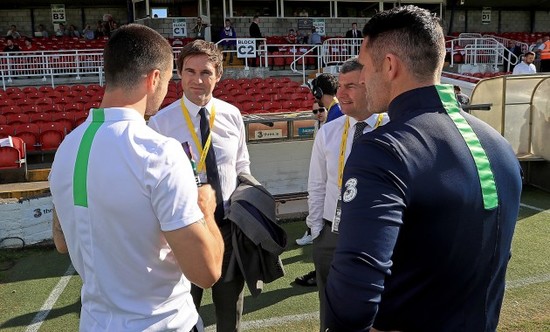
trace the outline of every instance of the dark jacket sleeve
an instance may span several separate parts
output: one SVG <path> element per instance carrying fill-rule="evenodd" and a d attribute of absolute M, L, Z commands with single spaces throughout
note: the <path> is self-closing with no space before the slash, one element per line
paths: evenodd
<path fill-rule="evenodd" d="M 407 177 L 405 168 L 396 153 L 382 143 L 367 142 L 363 136 L 354 146 L 345 167 L 342 191 L 342 211 L 338 246 L 335 251 L 325 290 L 327 302 L 326 309 L 326 325 L 332 331 L 368 331 L 373 324 L 384 287 L 384 278 L 389 275 L 392 264 L 391 259 L 401 225 L 406 202 L 405 203 Z"/>

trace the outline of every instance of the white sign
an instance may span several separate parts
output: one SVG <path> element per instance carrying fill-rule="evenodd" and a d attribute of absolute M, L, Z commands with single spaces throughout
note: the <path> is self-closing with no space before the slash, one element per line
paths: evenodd
<path fill-rule="evenodd" d="M 489 7 L 484 7 L 482 11 L 481 12 L 481 23 L 484 24 L 490 24 L 491 22 L 491 8 Z"/>
<path fill-rule="evenodd" d="M 282 129 L 274 129 L 270 130 L 256 130 L 255 133 L 255 139 L 260 140 L 267 139 L 282 138 Z"/>
<path fill-rule="evenodd" d="M 52 23 L 66 23 L 65 5 L 63 4 L 53 4 L 51 5 Z"/>
<path fill-rule="evenodd" d="M 315 27 L 318 34 L 322 36 L 325 36 L 325 20 L 314 20 L 313 22 L 313 26 Z"/>
<path fill-rule="evenodd" d="M 255 58 L 256 56 L 256 43 L 255 39 L 248 39 L 240 38 L 236 40 L 237 56 L 239 58 Z"/>
<path fill-rule="evenodd" d="M 186 22 L 182 20 L 183 21 L 178 21 L 174 20 L 173 23 L 173 37 L 187 37 L 187 33 Z"/>

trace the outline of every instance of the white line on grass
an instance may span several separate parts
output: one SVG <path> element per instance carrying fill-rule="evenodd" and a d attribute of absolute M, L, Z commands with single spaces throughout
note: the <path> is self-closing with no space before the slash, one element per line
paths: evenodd
<path fill-rule="evenodd" d="M 540 212 L 546 213 L 550 213 L 550 211 L 530 205 L 524 204 L 525 203 L 520 203 L 520 206 L 523 207 L 527 208 Z"/>
<path fill-rule="evenodd" d="M 55 287 L 50 294 L 48 298 L 44 303 L 40 310 L 36 315 L 28 327 L 27 326 L 26 332 L 34 332 L 38 331 L 43 322 L 55 304 L 57 300 L 67 285 L 70 279 L 75 272 L 75 271 L 71 263 L 63 276 Z"/>
<path fill-rule="evenodd" d="M 506 283 L 506 289 L 511 289 L 518 288 L 531 285 L 534 284 L 542 283 L 550 281 L 550 274 L 545 275 L 529 277 L 512 281 Z"/>
<path fill-rule="evenodd" d="M 292 322 L 296 322 L 308 320 L 314 320 L 319 318 L 319 312 L 306 313 L 306 314 L 277 317 L 252 321 L 243 321 L 241 324 L 241 329 L 245 331 L 248 330 L 254 330 L 259 328 L 274 327 L 282 325 L 288 323 Z M 209 332 L 216 331 L 216 325 L 211 325 L 213 326 L 208 326 L 205 330 L 205 332 Z"/>

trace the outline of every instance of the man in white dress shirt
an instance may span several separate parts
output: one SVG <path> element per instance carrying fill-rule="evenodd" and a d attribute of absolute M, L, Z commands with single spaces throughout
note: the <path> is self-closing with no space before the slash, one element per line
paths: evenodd
<path fill-rule="evenodd" d="M 342 111 L 345 115 L 323 125 L 316 135 L 311 158 L 308 183 L 308 199 L 309 213 L 306 222 L 312 233 L 313 241 L 313 255 L 320 301 L 320 332 L 325 330 L 324 322 L 325 306 L 324 290 L 334 251 L 337 243 L 338 205 L 341 189 L 341 180 L 345 162 L 351 150 L 354 139 L 363 134 L 371 131 L 389 121 L 387 114 L 373 114 L 366 108 L 366 91 L 364 85 L 359 84 L 362 65 L 354 58 L 347 61 L 342 65 L 338 80 L 339 84 L 337 95 Z"/>
<path fill-rule="evenodd" d="M 190 294 L 191 282 L 208 288 L 220 278 L 223 255 L 223 240 L 214 220 L 215 196 L 211 188 L 204 186 L 197 190 L 191 166 L 180 145 L 176 140 L 160 135 L 146 125 L 144 114 L 157 111 L 166 94 L 173 67 L 173 55 L 171 45 L 159 33 L 143 25 L 129 24 L 116 30 L 110 38 L 104 50 L 105 75 L 108 82 L 100 108 L 92 110 L 87 120 L 66 137 L 57 151 L 49 179 L 54 207 L 52 232 L 55 245 L 59 252 L 69 252 L 72 264 L 82 279 L 80 331 L 202 331 L 202 324 Z"/>
<path fill-rule="evenodd" d="M 534 64 L 535 57 L 535 53 L 531 51 L 525 53 L 523 57 L 523 61 L 514 67 L 512 75 L 527 74 L 536 74 L 536 68 Z"/>
<path fill-rule="evenodd" d="M 226 274 L 232 252 L 231 235 L 231 224 L 223 215 L 227 211 L 229 198 L 237 186 L 237 174 L 242 173 L 250 174 L 249 157 L 245 139 L 245 127 L 240 111 L 233 105 L 213 97 L 212 93 L 223 72 L 223 56 L 215 44 L 201 40 L 196 40 L 183 47 L 177 61 L 178 72 L 184 93 L 183 97 L 160 111 L 149 120 L 149 126 L 160 133 L 173 138 L 182 143 L 188 142 L 197 163 L 197 169 L 200 181 L 212 183 L 217 192 L 218 206 L 216 212 L 216 221 L 224 239 L 225 247 L 221 278 L 212 288 L 212 296 L 216 313 L 217 331 L 239 331 L 242 313 L 244 293 L 244 277 L 240 275 L 230 276 Z M 192 292 L 194 303 L 199 309 L 202 297 L 202 288 L 193 285 Z M 210 151 L 214 152 L 214 165 L 209 167 Z M 203 135 L 205 127 L 209 127 L 210 139 Z"/>

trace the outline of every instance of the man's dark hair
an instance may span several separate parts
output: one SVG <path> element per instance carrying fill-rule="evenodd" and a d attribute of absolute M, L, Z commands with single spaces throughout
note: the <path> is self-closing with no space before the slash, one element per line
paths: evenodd
<path fill-rule="evenodd" d="M 325 95 L 330 95 L 335 96 L 339 85 L 337 77 L 329 73 L 323 73 L 316 78 L 315 82 L 315 86 L 319 87 Z"/>
<path fill-rule="evenodd" d="M 119 87 L 125 89 L 131 89 L 135 86 L 136 82 L 141 81 L 145 75 L 156 69 L 160 70 L 161 76 L 168 69 L 173 61 L 173 55 L 171 47 L 167 40 L 154 30 L 146 26 L 137 24 L 128 24 L 115 30 L 108 41 L 104 51 L 104 64 L 107 87 Z"/>
<path fill-rule="evenodd" d="M 380 68 L 384 56 L 389 53 L 393 54 L 403 61 L 411 73 L 419 80 L 423 81 L 439 75 L 442 69 L 445 53 L 444 35 L 439 20 L 427 10 L 411 5 L 395 8 L 375 14 L 364 27 L 363 32 L 364 37 L 368 39 L 366 51 L 372 56 L 375 68 Z"/>
<path fill-rule="evenodd" d="M 531 51 L 529 51 L 524 54 L 525 56 L 529 55 L 536 56 L 535 52 Z"/>
<path fill-rule="evenodd" d="M 182 48 L 177 61 L 177 68 L 179 73 L 181 73 L 183 66 L 184 61 L 186 57 L 198 55 L 207 55 L 208 59 L 214 66 L 216 70 L 216 74 L 221 76 L 223 73 L 223 56 L 221 52 L 214 43 L 203 40 L 197 39 L 190 43 L 189 43 Z"/>

